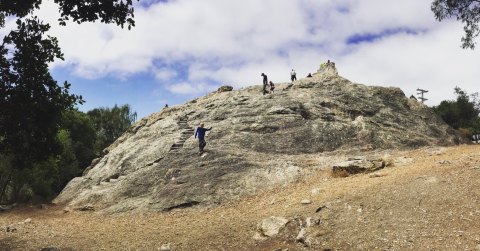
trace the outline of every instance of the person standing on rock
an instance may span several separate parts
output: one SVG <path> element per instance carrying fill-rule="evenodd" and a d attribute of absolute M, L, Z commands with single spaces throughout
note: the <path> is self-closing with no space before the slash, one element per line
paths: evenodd
<path fill-rule="evenodd" d="M 266 76 L 263 72 L 261 75 L 263 78 L 263 95 L 264 95 L 268 93 L 267 88 L 268 83 L 268 79 L 267 74 Z"/>
<path fill-rule="evenodd" d="M 296 75 L 296 73 L 294 69 L 293 68 L 290 74 L 291 74 L 291 80 L 292 82 L 297 80 Z"/>
<path fill-rule="evenodd" d="M 202 123 L 200 123 L 200 124 L 197 128 L 195 132 L 195 137 L 196 139 L 198 135 L 199 145 L 199 153 L 203 153 L 204 152 L 204 148 L 206 145 L 205 137 L 206 131 L 210 131 L 212 128 L 213 127 L 207 128 L 209 129 L 204 128 L 204 124 Z"/>

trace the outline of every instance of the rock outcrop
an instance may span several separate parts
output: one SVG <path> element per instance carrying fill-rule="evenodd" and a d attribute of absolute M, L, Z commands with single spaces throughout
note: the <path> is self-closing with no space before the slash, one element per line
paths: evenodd
<path fill-rule="evenodd" d="M 279 84 L 274 94 L 262 95 L 262 86 L 255 86 L 233 91 L 216 92 L 181 105 L 166 108 L 138 122 L 106 150 L 107 154 L 87 169 L 83 176 L 72 180 L 54 202 L 76 207 L 89 204 L 105 212 L 116 212 L 134 210 L 151 210 L 166 211 L 194 206 L 206 206 L 218 204 L 246 194 L 251 194 L 294 181 L 308 171 L 289 161 L 287 156 L 297 156 L 301 154 L 317 154 L 336 151 L 365 151 L 377 149 L 402 149 L 433 145 L 450 145 L 468 142 L 446 124 L 429 108 L 406 97 L 400 88 L 372 86 L 353 83 L 339 76 L 334 68 L 321 70 L 312 77 L 295 81 L 293 85 Z M 207 135 L 206 153 L 199 155 L 196 141 L 193 135 L 193 128 L 201 122 L 214 129 Z"/>

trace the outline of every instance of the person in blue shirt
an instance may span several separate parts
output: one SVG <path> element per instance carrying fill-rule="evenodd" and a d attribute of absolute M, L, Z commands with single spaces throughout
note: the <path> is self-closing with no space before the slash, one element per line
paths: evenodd
<path fill-rule="evenodd" d="M 205 138 L 206 131 L 210 131 L 212 128 L 213 127 L 207 128 L 209 129 L 204 128 L 204 124 L 202 122 L 197 128 L 195 132 L 195 137 L 196 139 L 198 135 L 199 145 L 199 153 L 203 153 L 204 151 L 204 147 L 206 146 L 206 142 L 204 136 Z"/>

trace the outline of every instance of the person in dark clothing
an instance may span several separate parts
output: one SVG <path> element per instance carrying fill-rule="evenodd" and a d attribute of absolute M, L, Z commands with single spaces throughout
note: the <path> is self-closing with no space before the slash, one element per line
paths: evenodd
<path fill-rule="evenodd" d="M 270 92 L 273 93 L 274 93 L 275 86 L 273 82 L 271 81 L 269 82 L 270 86 Z"/>
<path fill-rule="evenodd" d="M 204 151 L 204 147 L 206 146 L 206 142 L 204 136 L 205 138 L 206 131 L 210 131 L 212 128 L 213 127 L 207 128 L 209 129 L 204 128 L 204 124 L 202 122 L 197 128 L 195 132 L 195 137 L 196 139 L 198 135 L 199 145 L 199 153 L 203 153 Z"/>
<path fill-rule="evenodd" d="M 268 83 L 268 79 L 267 75 L 266 75 L 263 73 L 260 75 L 263 76 L 263 94 L 266 95 L 264 94 L 268 93 L 267 88 Z"/>

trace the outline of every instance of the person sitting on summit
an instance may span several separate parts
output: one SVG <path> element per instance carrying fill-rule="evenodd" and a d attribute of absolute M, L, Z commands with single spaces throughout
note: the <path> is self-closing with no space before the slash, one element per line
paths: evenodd
<path fill-rule="evenodd" d="M 199 145 L 199 153 L 203 153 L 204 152 L 204 148 L 206 145 L 205 137 L 206 131 L 210 131 L 212 128 L 213 127 L 207 128 L 209 129 L 204 128 L 204 124 L 202 123 L 200 123 L 200 124 L 197 128 L 195 132 L 195 137 L 196 139 L 198 135 Z"/>

